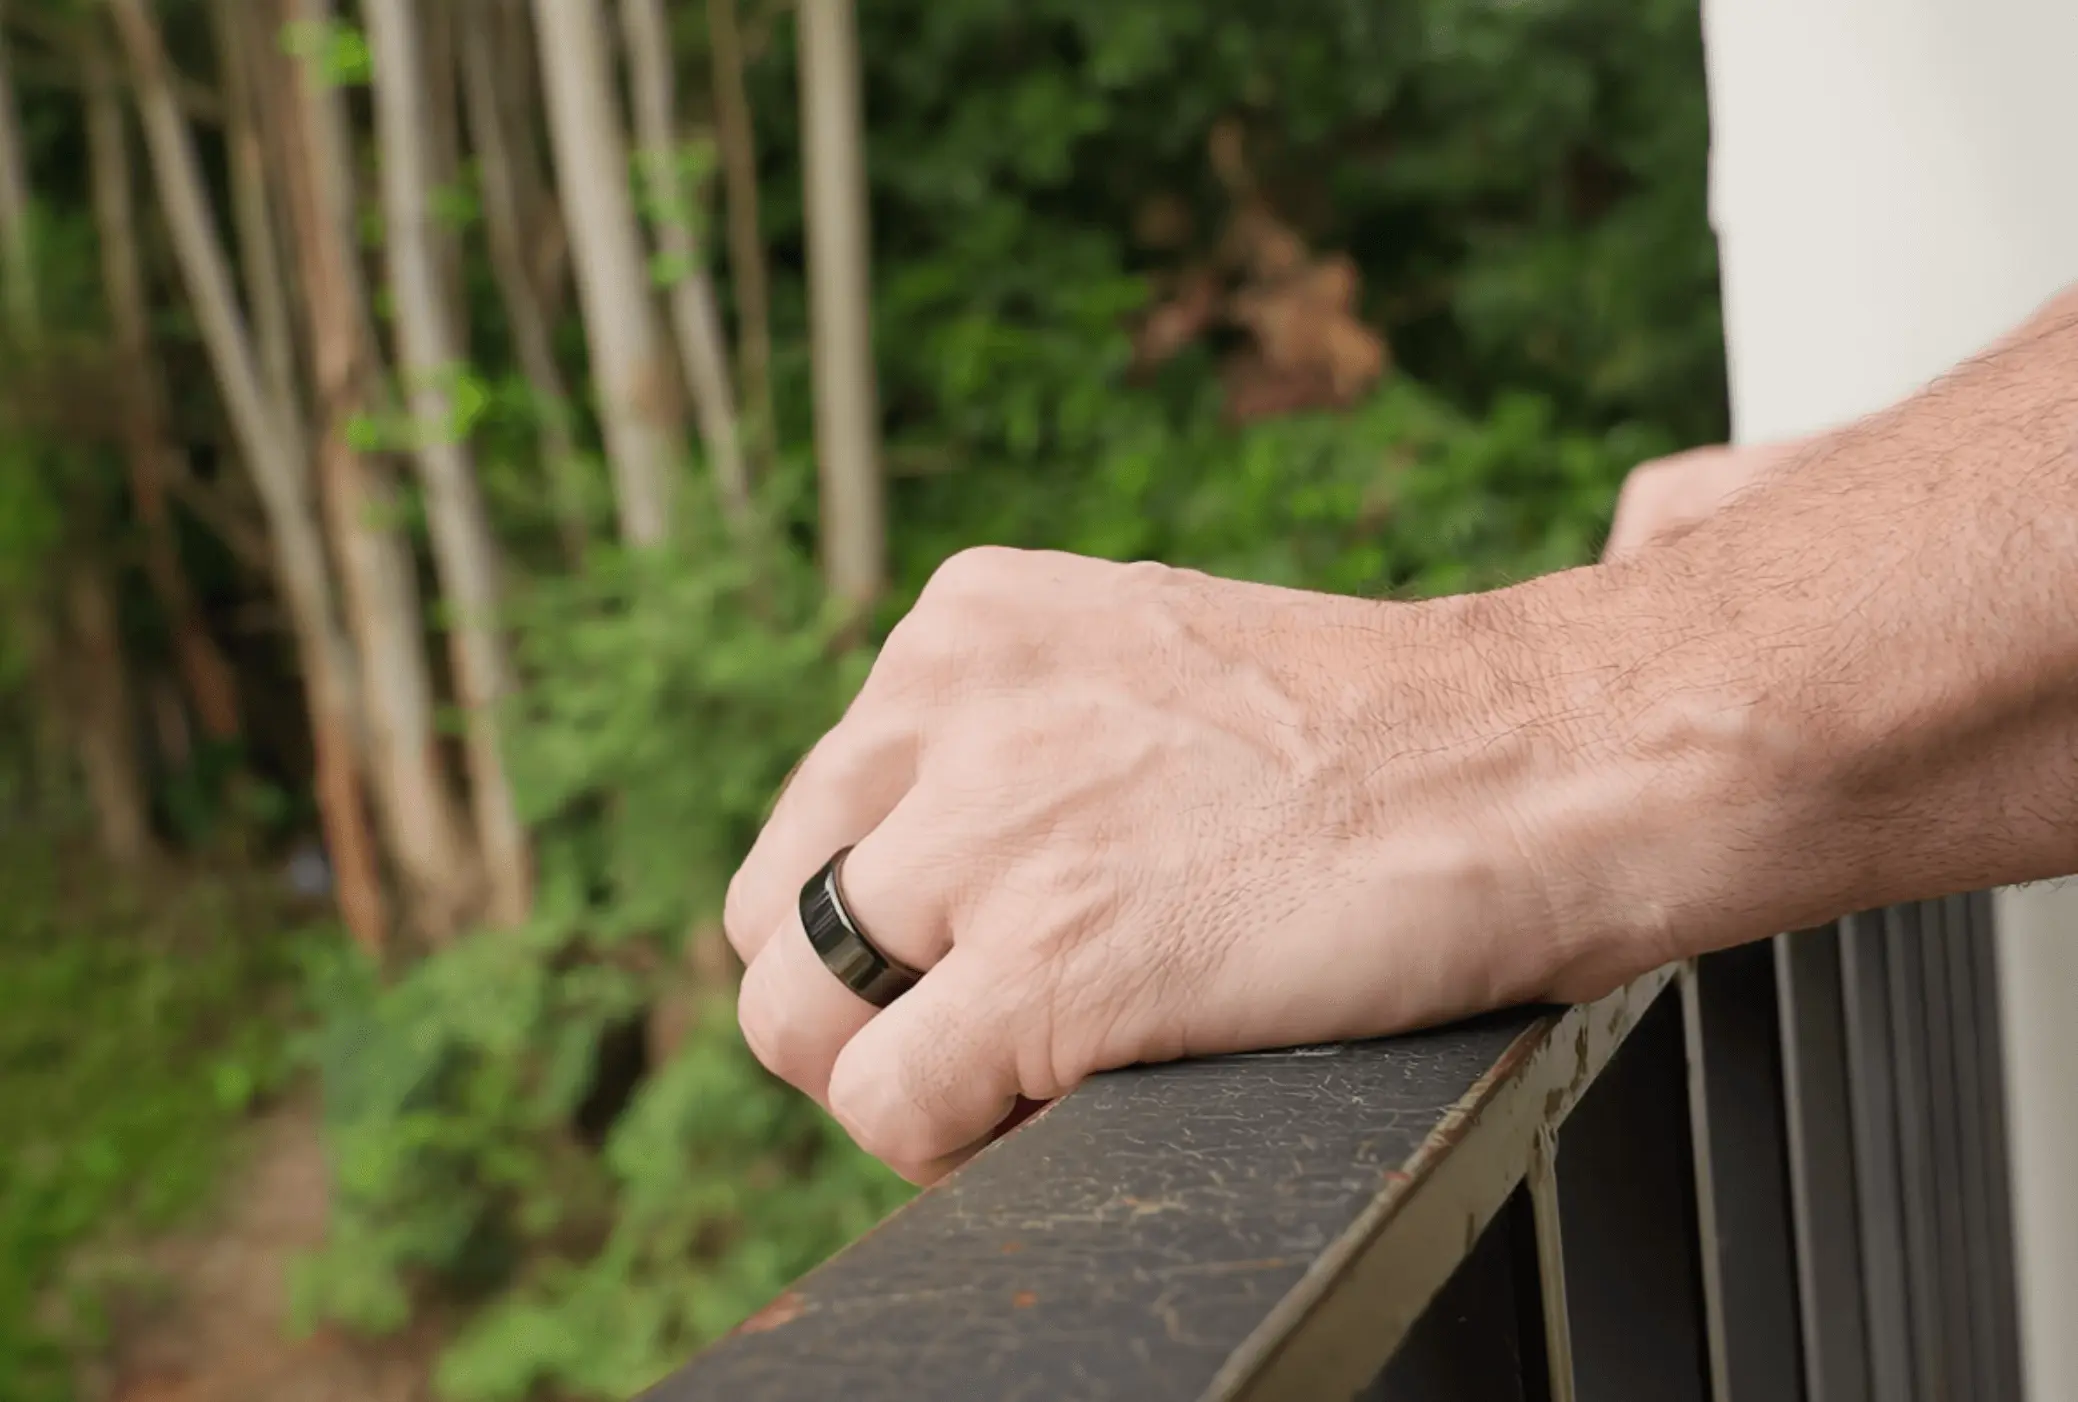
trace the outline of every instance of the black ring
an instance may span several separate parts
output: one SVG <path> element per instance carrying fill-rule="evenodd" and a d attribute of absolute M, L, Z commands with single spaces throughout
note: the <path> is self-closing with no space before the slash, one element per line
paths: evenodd
<path fill-rule="evenodd" d="M 802 925 L 823 963 L 846 987 L 866 1001 L 883 1010 L 914 985 L 923 975 L 880 951 L 847 907 L 841 888 L 841 868 L 852 848 L 847 847 L 834 855 L 802 889 L 799 902 Z"/>

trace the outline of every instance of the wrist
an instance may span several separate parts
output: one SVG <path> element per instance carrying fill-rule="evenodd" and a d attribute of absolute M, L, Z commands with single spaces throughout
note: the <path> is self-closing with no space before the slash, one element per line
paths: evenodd
<path fill-rule="evenodd" d="M 1570 571 L 1456 605 L 1483 634 L 1517 640 L 1506 652 L 1504 701 L 1485 726 L 1521 751 L 1497 812 L 1520 856 L 1521 909 L 1542 923 L 1539 995 L 1570 1002 L 1590 999 L 1665 963 L 1791 927 L 1801 908 L 1820 898 L 1797 869 L 1796 852 L 1824 804 L 1826 768 L 1812 760 L 1818 747 L 1780 679 L 1727 643 L 1728 633 L 1714 625 L 1706 595 L 1651 569 L 1601 567 Z"/>

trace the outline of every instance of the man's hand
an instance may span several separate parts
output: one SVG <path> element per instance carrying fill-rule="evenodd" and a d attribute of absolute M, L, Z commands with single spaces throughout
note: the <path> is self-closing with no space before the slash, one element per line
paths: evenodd
<path fill-rule="evenodd" d="M 1802 440 L 1775 444 L 1744 446 L 1706 446 L 1644 463 L 1630 471 L 1620 492 L 1609 537 L 1604 550 L 1604 560 L 1628 554 L 1645 545 L 1674 541 L 1714 514 L 1724 503 L 1811 444 Z"/>
<path fill-rule="evenodd" d="M 1661 961 L 1665 951 L 1581 917 L 1586 864 L 1566 851 L 1550 796 L 1568 786 L 1582 814 L 1595 812 L 1592 742 L 1559 722 L 1552 640 L 1567 630 L 1523 615 L 1514 595 L 1407 605 L 1337 598 L 1057 554 L 978 549 L 950 560 L 891 638 L 851 712 L 802 765 L 732 887 L 724 923 L 748 967 L 738 1006 L 745 1036 L 764 1064 L 825 1104 L 866 1148 L 918 1181 L 933 1178 L 985 1141 L 1018 1099 L 1050 1100 L 1095 1071 L 1125 1064 L 1377 1034 L 1514 1001 L 1597 993 Z M 842 871 L 848 905 L 886 953 L 928 973 L 912 991 L 878 1015 L 823 968 L 799 925 L 798 891 L 836 850 L 856 844 Z"/>
<path fill-rule="evenodd" d="M 1052 1099 L 1092 1072 L 1126 1063 L 1380 1034 L 1517 1001 L 1590 998 L 1665 962 L 1863 908 L 2078 871 L 2078 293 L 2069 294 L 1993 351 L 1901 405 L 1790 453 L 1691 458 L 1700 490 L 1643 505 L 1684 474 L 1663 463 L 1638 479 L 1614 561 L 1480 596 L 1390 605 L 1232 583 L 1165 568 L 985 549 L 952 560 L 892 637 L 852 710 L 808 757 L 732 886 L 724 920 L 747 969 L 739 1017 L 764 1064 L 823 1102 L 867 1149 L 919 1181 L 936 1177 L 987 1139 L 1018 1099 Z M 926 971 L 914 990 L 877 1015 L 824 969 L 802 932 L 795 903 L 801 884 L 843 847 L 852 910 L 891 956 Z M 1702 510 L 1709 518 L 1648 549 L 1634 543 Z"/>

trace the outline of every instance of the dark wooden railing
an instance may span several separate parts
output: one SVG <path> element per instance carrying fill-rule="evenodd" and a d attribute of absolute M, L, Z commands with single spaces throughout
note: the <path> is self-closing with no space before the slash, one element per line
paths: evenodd
<path fill-rule="evenodd" d="M 992 1399 L 1361 1399 L 1365 1402 L 1937 1402 L 2020 1402 L 1988 900 L 1971 896 L 1881 912 L 1657 974 L 1589 1007 L 1520 1011 L 1401 1039 L 1207 1060 L 1103 1075 L 1043 1113 L 783 1295 L 651 1395 L 651 1402 Z"/>

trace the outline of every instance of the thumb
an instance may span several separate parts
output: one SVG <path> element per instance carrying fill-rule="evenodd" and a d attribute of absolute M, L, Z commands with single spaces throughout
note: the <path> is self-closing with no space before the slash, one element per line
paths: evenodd
<path fill-rule="evenodd" d="M 1022 1090 L 1018 1030 L 1023 1023 L 1021 1003 L 995 964 L 973 947 L 955 946 L 915 987 L 874 1018 L 847 1043 L 830 1072 L 829 1109 L 861 1147 L 913 1181 L 933 1180 L 982 1148 L 1018 1107 Z M 1039 1087 L 1037 1099 L 1051 1093 L 1053 1087 Z"/>

